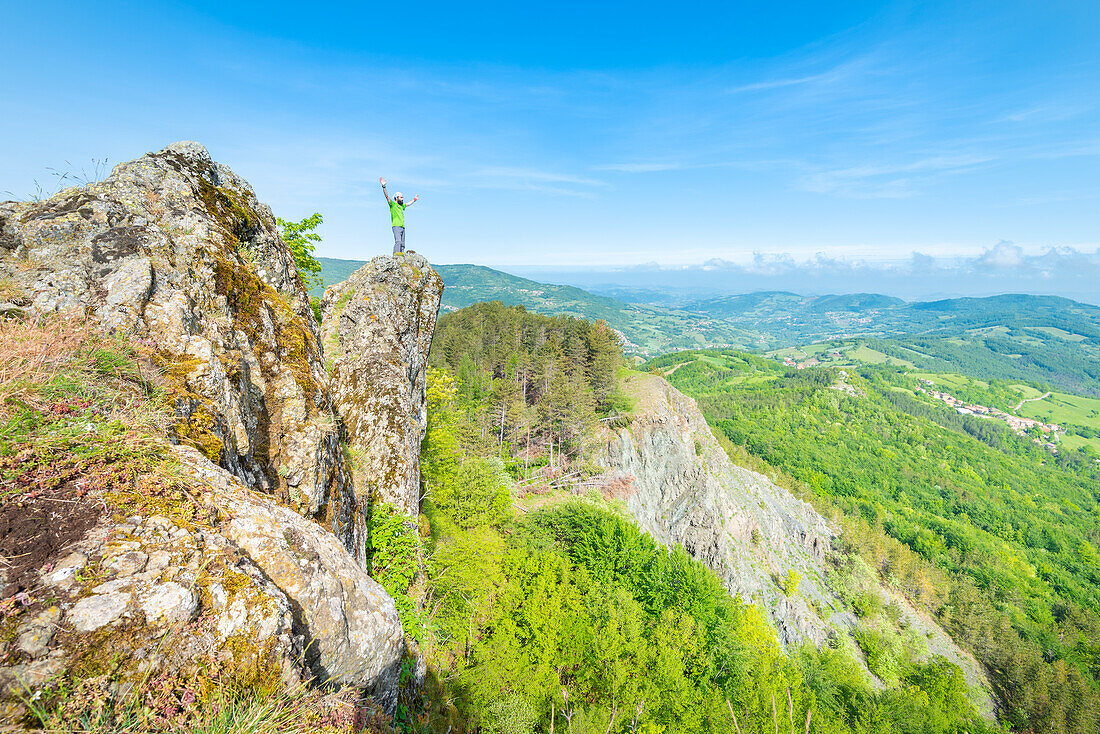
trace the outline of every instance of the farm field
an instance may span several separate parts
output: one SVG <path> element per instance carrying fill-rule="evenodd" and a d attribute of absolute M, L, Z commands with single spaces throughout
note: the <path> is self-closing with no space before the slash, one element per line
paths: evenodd
<path fill-rule="evenodd" d="M 1056 392 L 1042 400 L 1023 403 L 1019 411 L 1020 415 L 1049 422 L 1078 425 L 1100 429 L 1100 399 L 1091 398 Z"/>

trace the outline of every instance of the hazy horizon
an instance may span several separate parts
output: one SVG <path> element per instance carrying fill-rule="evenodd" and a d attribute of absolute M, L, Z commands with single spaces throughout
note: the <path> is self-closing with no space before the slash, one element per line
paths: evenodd
<path fill-rule="evenodd" d="M 915 252 L 908 259 L 878 262 L 828 257 L 822 253 L 801 262 L 788 255 L 768 255 L 760 253 L 747 262 L 735 263 L 718 260 L 673 268 L 653 263 L 618 267 L 579 267 L 499 266 L 467 261 L 440 264 L 479 265 L 539 282 L 573 286 L 630 302 L 677 303 L 721 295 L 770 291 L 787 291 L 807 296 L 865 292 L 882 294 L 910 301 L 924 301 L 960 297 L 981 297 L 1013 293 L 1060 296 L 1100 307 L 1100 248 L 1088 253 L 1070 248 L 1052 248 L 1032 254 L 1011 243 L 1003 242 L 971 258 L 938 258 Z M 363 261 L 378 253 L 365 253 L 360 258 L 335 258 Z"/>
<path fill-rule="evenodd" d="M 915 252 L 908 260 L 875 262 L 830 258 L 822 254 L 802 262 L 785 255 L 759 255 L 747 264 L 716 261 L 675 268 L 662 267 L 652 264 L 614 269 L 514 267 L 501 269 L 533 280 L 571 285 L 628 300 L 626 290 L 662 289 L 674 295 L 677 290 L 685 300 L 723 294 L 771 291 L 788 291 L 807 296 L 868 292 L 902 298 L 907 301 L 925 301 L 959 297 L 981 297 L 1013 293 L 1060 296 L 1100 306 L 1100 248 L 1088 253 L 1069 248 L 1050 249 L 1032 255 L 1009 243 L 1001 243 L 973 258 L 937 258 Z"/>

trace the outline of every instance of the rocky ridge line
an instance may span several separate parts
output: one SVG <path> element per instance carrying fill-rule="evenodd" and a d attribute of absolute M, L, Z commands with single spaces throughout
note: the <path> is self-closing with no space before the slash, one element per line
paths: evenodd
<path fill-rule="evenodd" d="M 279 236 L 273 215 L 244 180 L 214 160 L 199 143 L 181 142 L 116 167 L 105 181 L 66 190 L 42 202 L 0 202 L 0 255 L 9 290 L 20 292 L 13 305 L 35 314 L 76 312 L 153 344 L 172 384 L 177 418 L 172 428 L 174 440 L 194 446 L 240 478 L 246 485 L 275 494 L 304 515 L 325 515 L 335 534 L 345 537 L 350 491 L 345 484 L 335 418 L 314 319 L 293 258 Z"/>
<path fill-rule="evenodd" d="M 88 318 L 88 326 L 122 333 L 149 346 L 165 375 L 174 412 L 168 434 L 188 497 L 202 505 L 205 519 L 185 522 L 157 516 L 122 517 L 106 504 L 98 522 L 39 571 L 55 602 L 29 619 L 19 618 L 0 668 L 0 695 L 9 718 L 17 714 L 18 699 L 62 671 L 86 671 L 89 660 L 117 660 L 116 678 L 104 695 L 119 695 L 148 672 L 191 672 L 200 660 L 244 665 L 248 674 L 274 675 L 285 683 L 306 679 L 368 690 L 393 714 L 404 639 L 394 602 L 361 565 L 365 533 L 353 531 L 362 514 L 340 443 L 340 427 L 315 321 L 291 255 L 279 237 L 270 210 L 258 201 L 250 186 L 196 143 L 184 142 L 117 166 L 105 181 L 67 190 L 41 202 L 0 202 L 0 309 L 7 315 L 37 319 L 53 313 Z M 354 414 L 350 441 L 366 436 L 405 448 L 399 473 L 407 494 L 419 481 L 408 465 L 417 466 L 424 407 L 424 367 L 438 301 L 407 291 L 411 281 L 382 278 L 370 290 L 374 313 L 418 324 L 412 341 L 400 337 L 408 387 L 396 392 L 410 426 L 374 425 L 370 414 Z M 370 353 L 389 365 L 388 340 Z M 421 257 L 424 284 L 439 281 Z M 371 351 L 370 334 L 356 348 Z"/>

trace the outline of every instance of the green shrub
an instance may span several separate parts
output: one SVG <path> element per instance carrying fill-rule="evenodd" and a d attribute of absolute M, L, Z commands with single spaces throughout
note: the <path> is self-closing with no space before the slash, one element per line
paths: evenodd
<path fill-rule="evenodd" d="M 312 255 L 316 244 L 320 242 L 321 238 L 314 230 L 322 223 L 323 219 L 321 213 L 316 213 L 298 222 L 290 222 L 277 217 L 277 223 L 281 237 L 293 256 L 300 276 L 306 288 L 321 284 L 321 265 Z"/>
<path fill-rule="evenodd" d="M 383 586 L 395 601 L 405 631 L 419 641 L 423 638 L 424 622 L 416 603 L 408 593 L 420 573 L 423 548 L 417 521 L 405 515 L 391 504 L 379 502 L 372 506 L 369 520 L 367 544 L 367 560 L 370 575 Z"/>
<path fill-rule="evenodd" d="M 881 614 L 884 608 L 884 604 L 879 594 L 874 590 L 869 589 L 861 592 L 851 601 L 853 609 L 858 616 L 862 618 L 873 618 Z"/>
<path fill-rule="evenodd" d="M 457 468 L 452 481 L 442 483 L 436 490 L 432 501 L 436 508 L 459 527 L 469 528 L 481 525 L 498 524 L 511 516 L 511 497 L 510 490 L 512 479 L 503 468 L 503 462 L 497 457 L 488 458 L 475 457 L 465 459 Z"/>
<path fill-rule="evenodd" d="M 486 712 L 486 726 L 485 731 L 489 734 L 531 734 L 538 720 L 538 715 L 527 701 L 521 695 L 511 694 L 498 699 L 489 705 Z"/>

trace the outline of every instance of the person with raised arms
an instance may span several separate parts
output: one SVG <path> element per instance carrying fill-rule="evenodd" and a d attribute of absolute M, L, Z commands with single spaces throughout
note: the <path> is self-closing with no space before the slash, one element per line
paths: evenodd
<path fill-rule="evenodd" d="M 417 201 L 419 196 L 415 194 L 411 201 L 406 204 L 402 192 L 395 193 L 392 199 L 386 189 L 386 181 L 383 176 L 379 178 L 382 190 L 390 209 L 392 229 L 395 241 L 393 254 L 403 253 L 405 249 L 405 229 L 404 212 L 406 208 Z"/>

